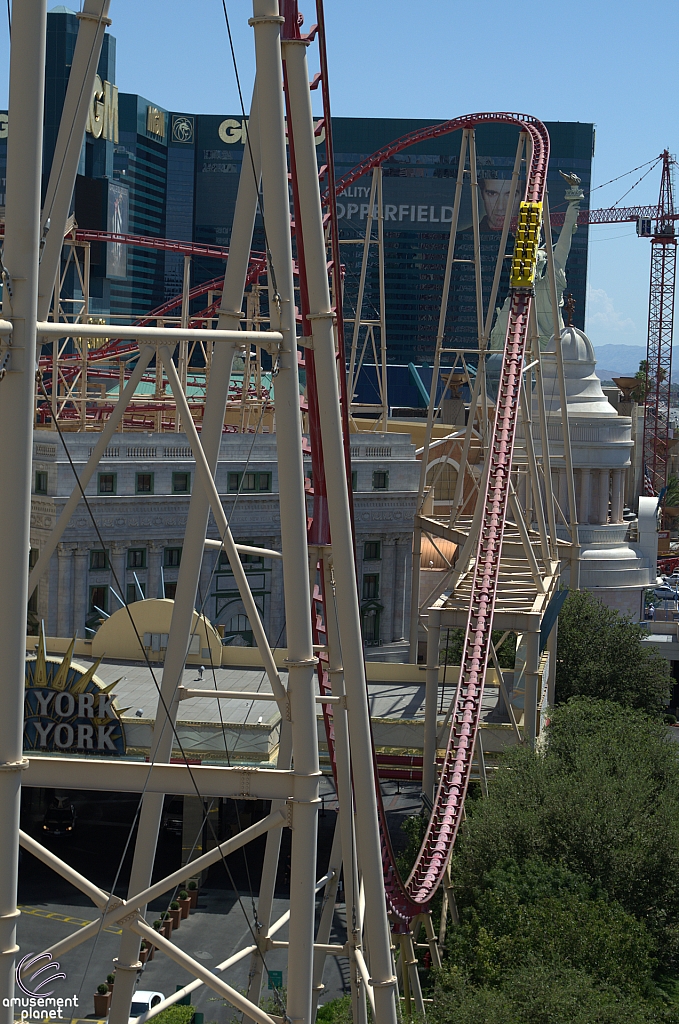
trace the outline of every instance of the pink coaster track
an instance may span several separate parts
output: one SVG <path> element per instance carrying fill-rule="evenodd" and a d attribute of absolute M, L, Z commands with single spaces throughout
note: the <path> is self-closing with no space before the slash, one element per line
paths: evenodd
<path fill-rule="evenodd" d="M 519 402 L 519 394 L 533 290 L 513 289 L 489 458 L 490 466 L 483 498 L 483 515 L 476 553 L 469 613 L 461 661 L 460 679 L 439 784 L 426 834 L 413 869 L 406 882 L 399 875 L 389 836 L 375 757 L 375 786 L 380 824 L 385 887 L 389 912 L 398 927 L 404 927 L 416 915 L 426 910 L 443 877 L 461 821 L 476 738 L 479 726 L 497 588 Z M 524 199 L 531 202 L 544 201 L 549 153 L 549 136 L 543 123 L 527 115 L 504 113 L 471 115 L 421 129 L 394 141 L 355 167 L 336 184 L 335 195 L 393 155 L 418 142 L 484 123 L 511 123 L 529 134 L 533 148 Z M 323 707 L 328 745 L 333 769 L 335 764 L 331 707 Z M 312 454 L 320 439 L 313 438 L 313 420 L 311 443 Z M 321 679 L 322 692 L 330 691 Z"/>

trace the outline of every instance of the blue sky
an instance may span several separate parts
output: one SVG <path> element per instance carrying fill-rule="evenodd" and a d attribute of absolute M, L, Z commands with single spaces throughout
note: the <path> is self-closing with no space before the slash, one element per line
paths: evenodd
<path fill-rule="evenodd" d="M 453 0 L 325 0 L 333 114 L 347 116 L 448 118 L 473 111 L 509 110 L 531 113 L 545 120 L 593 121 L 598 132 L 592 184 L 598 185 L 657 156 L 663 148 L 679 151 L 673 46 L 679 26 L 679 5 L 676 1 L 576 0 L 566 3 L 547 0 L 528 8 L 508 3 L 469 4 Z M 170 109 L 215 113 L 238 110 L 238 97 L 220 0 L 111 0 L 112 31 L 118 39 L 117 81 L 121 90 L 140 93 Z M 648 298 L 649 242 L 637 239 L 634 224 L 591 228 L 588 329 L 595 344 L 645 344 Z M 227 0 L 246 105 L 253 77 L 252 31 L 246 23 L 253 10 L 246 0 Z M 0 22 L 0 107 L 7 104 L 8 46 L 6 18 Z M 592 205 L 608 206 L 619 199 L 638 174 L 596 191 Z M 625 202 L 657 202 L 660 175 L 651 174 Z M 299 0 L 308 27 L 314 20 L 314 2 Z"/>

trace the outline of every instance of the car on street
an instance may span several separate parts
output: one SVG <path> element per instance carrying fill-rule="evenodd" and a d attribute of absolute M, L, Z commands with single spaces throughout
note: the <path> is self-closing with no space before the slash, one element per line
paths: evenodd
<path fill-rule="evenodd" d="M 73 832 L 76 820 L 75 806 L 65 797 L 54 799 L 50 804 L 43 818 L 43 832 L 55 836 L 64 836 Z"/>
<path fill-rule="evenodd" d="M 165 832 L 182 837 L 183 831 L 183 798 L 178 798 L 174 797 L 167 802 L 163 812 L 162 823 L 162 827 Z"/>
<path fill-rule="evenodd" d="M 130 1011 L 130 1018 L 136 1018 L 142 1015 L 166 998 L 162 992 L 145 990 L 138 990 L 133 995 Z"/>

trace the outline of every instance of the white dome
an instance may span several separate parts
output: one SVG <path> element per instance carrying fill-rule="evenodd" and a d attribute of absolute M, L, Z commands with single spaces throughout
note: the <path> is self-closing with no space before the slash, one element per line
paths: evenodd
<path fill-rule="evenodd" d="M 596 360 L 593 346 L 585 333 L 574 326 L 567 326 L 562 330 L 561 341 L 569 416 L 601 417 L 617 417 L 616 411 L 608 401 L 602 390 L 601 382 L 595 372 Z M 543 369 L 545 400 L 548 412 L 559 413 L 560 409 L 554 336 L 552 336 L 543 355 Z"/>
<path fill-rule="evenodd" d="M 573 326 L 567 326 L 562 330 L 561 340 L 564 362 L 583 362 L 595 364 L 596 360 L 594 349 L 587 335 L 579 329 Z M 552 334 L 544 353 L 555 353 L 555 340 Z"/>

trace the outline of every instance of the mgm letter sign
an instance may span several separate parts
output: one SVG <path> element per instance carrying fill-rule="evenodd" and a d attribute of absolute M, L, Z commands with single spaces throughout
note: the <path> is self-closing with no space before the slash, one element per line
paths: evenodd
<path fill-rule="evenodd" d="M 121 713 L 114 705 L 110 692 L 117 683 L 104 687 L 94 674 L 100 662 L 85 667 L 71 662 L 74 640 L 62 659 L 45 655 L 44 640 L 41 635 L 36 653 L 26 658 L 24 721 L 24 752 L 61 752 L 103 755 L 123 755 L 126 749 L 124 730 L 120 717 Z"/>
<path fill-rule="evenodd" d="M 118 88 L 107 81 L 102 82 L 98 73 L 95 78 L 93 91 L 86 126 L 86 132 L 97 138 L 103 138 L 117 144 L 119 140 L 118 131 Z"/>

